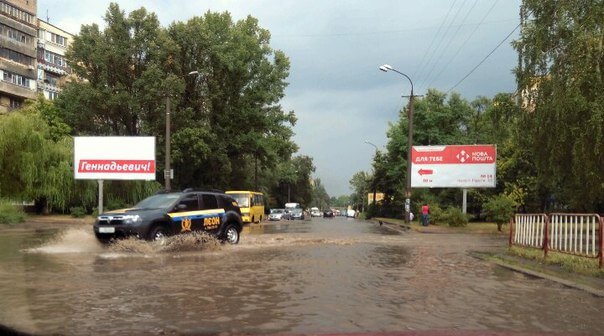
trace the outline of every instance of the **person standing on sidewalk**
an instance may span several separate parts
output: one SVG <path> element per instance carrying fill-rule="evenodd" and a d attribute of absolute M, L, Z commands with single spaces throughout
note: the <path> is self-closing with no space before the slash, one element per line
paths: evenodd
<path fill-rule="evenodd" d="M 424 226 L 428 226 L 429 222 L 429 206 L 425 202 L 424 204 L 422 207 L 422 225 Z"/>

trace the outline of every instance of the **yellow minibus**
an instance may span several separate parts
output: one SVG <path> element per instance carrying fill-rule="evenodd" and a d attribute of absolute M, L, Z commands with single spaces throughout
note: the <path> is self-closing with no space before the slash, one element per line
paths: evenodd
<path fill-rule="evenodd" d="M 262 221 L 265 217 L 264 208 L 264 197 L 263 193 L 259 192 L 249 191 L 226 191 L 226 193 L 235 199 L 239 205 L 242 217 L 242 221 L 245 223 L 258 223 Z"/>

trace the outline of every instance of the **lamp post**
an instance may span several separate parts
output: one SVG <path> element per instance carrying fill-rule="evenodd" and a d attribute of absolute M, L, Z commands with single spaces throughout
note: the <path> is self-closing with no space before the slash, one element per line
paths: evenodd
<path fill-rule="evenodd" d="M 375 179 L 376 179 L 375 175 L 375 171 L 374 169 L 373 184 L 373 202 L 374 208 L 375 208 L 376 203 L 376 184 Z M 374 144 L 366 140 L 364 142 L 369 145 L 373 146 L 375 149 L 375 155 L 377 158 L 378 148 L 375 144 Z"/>
<path fill-rule="evenodd" d="M 399 71 L 387 64 L 379 66 L 380 70 L 385 72 L 392 71 L 397 73 L 403 76 L 409 80 L 411 87 L 411 93 L 409 97 L 408 122 L 408 138 L 407 173 L 406 179 L 405 204 L 405 219 L 407 224 L 410 224 L 410 208 L 411 186 L 411 159 L 412 155 L 413 135 L 413 124 L 414 102 L 414 98 L 413 83 L 411 79 L 405 74 Z"/>
<path fill-rule="evenodd" d="M 171 156 L 170 152 L 171 148 L 171 136 L 170 131 L 171 125 L 170 120 L 170 116 L 171 104 L 170 95 L 169 92 L 166 96 L 166 115 L 165 146 L 165 170 L 164 170 L 165 188 L 166 192 L 171 190 L 171 180 L 173 176 L 171 168 Z M 186 76 L 197 75 L 200 73 L 197 71 L 190 71 Z"/>

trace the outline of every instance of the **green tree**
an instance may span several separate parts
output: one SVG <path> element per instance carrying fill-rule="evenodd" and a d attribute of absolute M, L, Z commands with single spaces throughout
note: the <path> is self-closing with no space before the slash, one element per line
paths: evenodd
<path fill-rule="evenodd" d="M 353 208 L 360 210 L 366 202 L 366 196 L 370 188 L 372 177 L 364 171 L 361 171 L 354 174 L 351 179 L 349 183 L 351 188 L 353 192 L 350 197 L 350 201 Z"/>
<path fill-rule="evenodd" d="M 351 202 L 350 199 L 350 195 L 342 195 L 338 197 L 332 196 L 330 202 L 331 205 L 337 207 L 344 207 L 348 206 Z"/>
<path fill-rule="evenodd" d="M 156 15 L 141 8 L 127 14 L 112 2 L 105 15 L 106 28 L 101 30 L 96 24 L 82 26 L 79 35 L 75 36 L 67 55 L 68 60 L 79 80 L 68 83 L 58 101 L 60 112 L 59 117 L 72 127 L 74 135 L 153 135 L 157 137 L 158 170 L 163 171 L 167 103 L 170 99 L 172 166 L 175 172 L 174 187 L 201 186 L 228 189 L 234 188 L 267 191 L 279 182 L 279 177 L 273 173 L 280 162 L 289 162 L 297 147 L 291 139 L 296 118 L 293 112 L 284 112 L 279 102 L 283 98 L 289 72 L 289 61 L 285 54 L 270 47 L 270 33 L 258 25 L 258 21 L 252 17 L 234 22 L 229 13 L 207 13 L 184 22 L 175 22 L 167 28 L 161 28 Z"/>
<path fill-rule="evenodd" d="M 288 202 L 294 202 L 299 203 L 304 207 L 310 206 L 313 200 L 313 189 L 311 183 L 311 176 L 315 169 L 312 158 L 307 156 L 295 156 L 292 160 L 281 163 L 275 171 L 275 183 L 271 190 L 271 194 L 275 199 L 278 206 L 281 207 Z"/>
<path fill-rule="evenodd" d="M 47 115 L 51 115 L 52 105 L 42 99 L 27 104 L 22 110 L 14 111 L 0 119 L 0 193 L 3 197 L 21 201 L 29 201 L 33 200 L 42 207 L 54 207 L 65 210 L 69 204 L 72 190 L 74 183 L 71 162 L 73 158 L 72 149 L 72 139 L 64 134 L 69 129 L 57 119 L 53 119 L 53 126 L 49 125 L 40 110 L 47 110 Z"/>
<path fill-rule="evenodd" d="M 324 209 L 330 206 L 330 197 L 326 191 L 324 186 L 319 178 L 313 179 L 312 190 L 312 200 L 311 205 L 319 208 L 320 209 Z"/>
<path fill-rule="evenodd" d="M 207 13 L 202 17 L 195 17 L 184 23 L 175 23 L 168 28 L 168 34 L 178 47 L 174 61 L 182 75 L 196 70 L 200 75 L 194 86 L 185 88 L 185 99 L 180 101 L 179 109 L 185 111 L 174 126 L 184 132 L 193 133 L 206 150 L 196 153 L 187 153 L 187 157 L 178 158 L 175 162 L 175 167 L 183 167 L 191 173 L 189 157 L 200 162 L 204 162 L 212 168 L 198 166 L 196 172 L 183 179 L 182 184 L 194 181 L 248 189 L 259 189 L 269 187 L 258 185 L 280 162 L 289 160 L 298 147 L 290 140 L 293 135 L 291 128 L 297 121 L 293 112 L 285 113 L 279 104 L 287 84 L 285 80 L 289 73 L 289 61 L 283 52 L 273 50 L 270 46 L 270 33 L 258 25 L 257 19 L 249 17 L 234 23 L 229 13 Z M 184 153 L 189 147 L 181 146 Z"/>
<path fill-rule="evenodd" d="M 167 55 L 173 46 L 169 44 L 160 26 L 156 15 L 148 12 L 143 8 L 134 11 L 127 16 L 116 3 L 111 3 L 104 17 L 107 26 L 102 32 L 96 24 L 82 26 L 79 34 L 75 36 L 66 55 L 68 62 L 76 76 L 84 80 L 68 83 L 57 101 L 62 113 L 62 119 L 72 126 L 77 134 L 104 135 L 131 135 L 156 134 L 157 125 L 152 121 L 163 120 L 163 102 L 168 87 L 180 88 L 179 83 L 170 82 L 167 75 L 170 68 Z"/>
<path fill-rule="evenodd" d="M 474 189 L 469 191 L 468 210 L 479 219 L 482 205 L 487 199 L 495 194 L 512 190 L 523 190 L 527 193 L 536 192 L 534 171 L 527 148 L 522 109 L 516 105 L 512 94 L 504 93 L 497 94 L 493 99 L 478 97 L 470 103 L 458 94 L 449 96 L 431 88 L 424 97 L 415 101 L 414 145 L 439 145 L 484 143 L 498 145 L 498 170 L 497 187 L 493 189 Z M 378 190 L 385 192 L 385 201 L 375 210 L 378 216 L 402 217 L 406 174 L 408 127 L 406 108 L 401 112 L 398 122 L 390 124 L 387 134 L 389 140 L 384 154 L 378 152 L 373 161 L 374 175 L 371 180 L 371 188 L 375 184 Z M 413 190 L 411 211 L 417 213 L 424 202 L 433 205 L 439 204 L 445 208 L 461 204 L 462 192 L 455 188 L 437 188 L 425 189 L 417 188 Z M 527 206 L 532 206 L 536 203 L 528 195 L 525 199 Z"/>
<path fill-rule="evenodd" d="M 513 42 L 521 61 L 516 71 L 518 86 L 523 92 L 523 98 L 528 111 L 525 120 L 526 135 L 530 140 L 529 148 L 536 170 L 536 188 L 543 206 L 551 206 L 552 201 L 572 211 L 593 211 L 600 212 L 604 210 L 604 148 L 604 28 L 604 7 L 601 1 L 580 0 L 572 1 L 550 1 L 524 0 L 521 9 L 522 29 L 519 40 Z"/>

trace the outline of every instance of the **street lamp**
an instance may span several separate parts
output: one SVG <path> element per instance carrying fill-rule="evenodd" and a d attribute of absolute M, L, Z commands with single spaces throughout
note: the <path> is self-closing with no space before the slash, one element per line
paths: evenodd
<path fill-rule="evenodd" d="M 165 140 L 165 168 L 164 172 L 165 188 L 166 192 L 171 190 L 171 180 L 173 176 L 171 168 L 171 157 L 170 152 L 171 142 L 170 127 L 171 129 L 170 120 L 170 114 L 171 104 L 170 95 L 169 92 L 166 96 L 166 121 Z M 187 74 L 187 76 L 195 75 L 199 75 L 199 71 L 192 71 Z"/>
<path fill-rule="evenodd" d="M 407 224 L 410 224 L 410 208 L 411 186 L 411 159 L 412 155 L 413 133 L 413 124 L 414 102 L 414 98 L 413 83 L 411 79 L 405 74 L 395 69 L 391 65 L 385 64 L 378 67 L 380 70 L 385 72 L 392 71 L 397 73 L 403 76 L 409 80 L 411 87 L 411 93 L 409 97 L 408 123 L 408 138 L 407 173 L 406 179 L 405 204 L 405 219 Z"/>
<path fill-rule="evenodd" d="M 373 184 L 373 203 L 375 209 L 376 201 L 376 182 L 375 171 L 374 169 Z M 364 142 L 367 144 L 372 146 L 375 147 L 375 155 L 377 159 L 378 148 L 376 145 L 366 140 Z"/>

